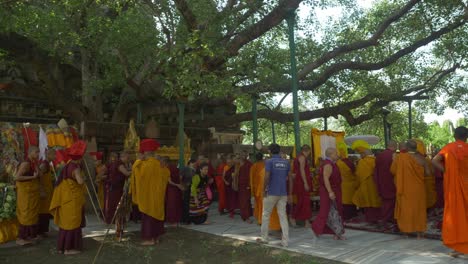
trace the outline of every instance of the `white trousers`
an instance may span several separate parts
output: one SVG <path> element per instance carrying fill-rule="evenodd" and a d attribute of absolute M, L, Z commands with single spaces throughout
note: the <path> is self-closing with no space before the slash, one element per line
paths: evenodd
<path fill-rule="evenodd" d="M 289 229 L 287 215 L 286 210 L 287 200 L 287 196 L 266 196 L 263 200 L 262 224 L 261 227 L 261 236 L 264 241 L 268 241 L 268 235 L 270 219 L 271 214 L 275 206 L 276 206 L 279 217 L 282 233 L 282 243 L 287 245 L 289 238 Z"/>

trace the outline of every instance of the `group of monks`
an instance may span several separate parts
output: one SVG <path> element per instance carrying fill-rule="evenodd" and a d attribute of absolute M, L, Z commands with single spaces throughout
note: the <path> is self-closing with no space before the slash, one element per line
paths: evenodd
<path fill-rule="evenodd" d="M 366 221 L 382 226 L 395 221 L 401 233 L 415 233 L 418 239 L 422 238 L 427 228 L 427 210 L 437 204 L 437 194 L 443 202 L 442 238 L 445 245 L 453 249 L 452 255 L 468 254 L 468 145 L 466 141 L 468 137 L 468 129 L 464 127 L 459 127 L 454 130 L 455 141 L 445 146 L 431 159 L 426 156 L 425 146 L 421 140 L 412 139 L 400 144 L 390 141 L 386 150 L 374 156 L 371 151 L 368 143 L 361 140 L 355 141 L 350 147 L 362 156 L 355 166 L 346 156 L 347 146 L 343 144 L 338 144 L 337 148 L 330 148 L 326 150 L 326 159 L 321 163 L 319 176 L 320 210 L 312 226 L 315 237 L 324 233 L 334 234 L 336 239 L 344 239 L 342 228 L 334 228 L 334 221 L 341 225 L 340 219 L 331 219 L 331 203 L 336 205 L 336 209 L 345 221 L 355 216 L 358 210 L 363 211 Z M 443 192 L 437 191 L 435 175 L 438 171 L 443 179 Z"/>
<path fill-rule="evenodd" d="M 80 167 L 81 160 L 86 150 L 86 144 L 82 141 L 77 141 L 67 152 L 70 161 L 66 164 L 59 175 L 56 174 L 52 163 L 55 159 L 55 150 L 51 149 L 47 150 L 45 160 L 39 161 L 39 149 L 35 146 L 29 147 L 27 158 L 20 165 L 15 175 L 17 196 L 17 217 L 19 224 L 19 232 L 17 240 L 17 245 L 26 245 L 31 244 L 41 238 L 46 237 L 49 230 L 49 221 L 52 216 L 59 229 L 57 248 L 59 253 L 70 254 L 77 254 L 82 247 L 82 237 L 81 228 L 84 224 L 84 207 L 85 201 L 83 185 L 84 181 Z"/>
<path fill-rule="evenodd" d="M 455 142 L 448 144 L 431 160 L 426 156 L 424 144 L 419 140 L 409 140 L 404 143 L 389 142 L 386 150 L 374 156 L 367 142 L 360 140 L 354 142 L 351 148 L 362 157 L 356 163 L 347 158 L 348 145 L 340 144 L 325 151 L 326 158 L 321 160 L 318 171 L 318 186 L 313 186 L 309 160 L 311 148 L 305 144 L 296 158 L 290 162 L 290 170 L 287 181 L 289 223 L 295 227 L 297 221 L 302 222 L 313 231 L 313 235 L 332 234 L 339 240 L 344 239 L 343 221 L 347 221 L 362 212 L 368 222 L 383 226 L 395 221 L 402 233 L 416 233 L 420 239 L 427 228 L 427 209 L 437 203 L 436 195 L 444 197 L 444 216 L 442 226 L 442 236 L 445 245 L 454 249 L 456 254 L 468 254 L 468 167 L 468 130 L 463 126 L 455 129 Z M 261 153 L 257 153 L 253 163 L 244 155 L 230 155 L 223 159 L 216 170 L 205 160 L 189 161 L 189 166 L 180 171 L 165 158 L 159 158 L 154 155 L 159 146 L 158 142 L 152 139 L 141 140 L 139 157 L 130 168 L 128 153 L 122 152 L 120 157 L 112 156 L 107 166 L 102 165 L 102 154 L 94 153 L 97 162 L 95 183 L 102 198 L 99 203 L 103 211 L 103 218 L 109 224 L 114 222 L 117 207 L 124 193 L 124 185 L 129 177 L 130 181 L 129 194 L 141 221 L 142 246 L 157 244 L 164 231 L 164 223 L 204 223 L 212 196 L 210 186 L 214 181 L 218 194 L 218 210 L 220 214 L 227 213 L 232 219 L 238 210 L 243 221 L 252 223 L 252 215 L 261 225 L 265 192 L 265 161 Z M 59 229 L 57 249 L 62 254 L 78 254 L 82 248 L 81 229 L 84 225 L 85 179 L 82 167 L 82 158 L 86 150 L 86 144 L 79 140 L 67 152 L 70 160 L 57 176 L 51 163 L 55 158 L 55 151 L 47 150 L 47 160 L 38 162 L 39 150 L 31 146 L 27 159 L 20 165 L 16 175 L 17 199 L 17 215 L 20 226 L 17 244 L 22 245 L 29 244 L 47 233 L 51 216 Z M 313 188 L 318 188 L 320 199 L 320 211 L 312 222 L 311 193 Z M 269 230 L 282 230 L 276 208 L 270 213 Z M 437 193 L 434 174 L 438 171 L 443 177 L 444 193 Z M 189 219 L 194 212 L 193 216 L 203 216 L 201 220 Z"/>

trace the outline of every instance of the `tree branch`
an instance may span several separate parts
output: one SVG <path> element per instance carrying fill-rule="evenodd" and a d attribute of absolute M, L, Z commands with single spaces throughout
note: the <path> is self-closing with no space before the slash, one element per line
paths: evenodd
<path fill-rule="evenodd" d="M 229 58 L 230 57 L 237 55 L 239 50 L 246 44 L 257 38 L 265 33 L 282 22 L 291 10 L 296 10 L 302 1 L 303 0 L 283 0 L 268 14 L 259 21 L 251 26 L 240 32 L 233 40 L 229 42 L 226 49 Z"/>
<path fill-rule="evenodd" d="M 197 29 L 198 25 L 196 18 L 194 14 L 185 0 L 174 0 L 175 3 L 177 8 L 186 22 L 186 25 L 189 31 L 193 31 Z"/>
<path fill-rule="evenodd" d="M 378 41 L 383 35 L 385 31 L 389 28 L 391 24 L 397 21 L 409 12 L 417 3 L 421 2 L 421 0 L 410 0 L 406 5 L 399 9 L 394 12 L 383 21 L 372 36 L 366 40 L 357 41 L 349 44 L 338 47 L 328 52 L 322 56 L 318 59 L 308 64 L 306 64 L 298 74 L 298 78 L 301 79 L 305 78 L 308 74 L 322 65 L 335 58 L 343 54 L 362 49 L 378 45 Z"/>
<path fill-rule="evenodd" d="M 301 86 L 300 90 L 305 91 L 312 91 L 324 84 L 327 80 L 336 74 L 344 70 L 357 70 L 370 71 L 382 69 L 394 63 L 401 58 L 415 51 L 419 48 L 426 45 L 431 42 L 438 39 L 444 35 L 451 32 L 460 27 L 466 24 L 466 17 L 462 16 L 456 18 L 456 21 L 438 30 L 433 32 L 429 35 L 394 53 L 385 59 L 375 63 L 358 62 L 352 61 L 347 61 L 333 64 L 327 68 L 318 76 L 312 81 L 306 85 L 298 84 Z M 255 84 L 250 86 L 241 87 L 241 92 L 246 93 L 273 92 L 289 92 L 290 90 L 289 80 L 276 87 L 263 87 L 259 84 Z M 251 89 L 256 88 L 258 89 Z"/>
<path fill-rule="evenodd" d="M 376 93 L 368 94 L 361 98 L 334 106 L 300 112 L 299 117 L 300 120 L 307 120 L 326 117 L 337 117 L 340 115 L 344 117 L 350 125 L 356 125 L 372 118 L 379 112 L 381 108 L 387 106 L 390 102 L 405 101 L 412 99 L 422 98 L 422 93 L 433 90 L 437 84 L 441 82 L 444 78 L 455 71 L 459 66 L 458 64 L 448 69 L 438 71 L 427 79 L 433 81 L 425 81 L 422 85 L 417 85 L 399 92 L 389 94 L 387 93 Z M 240 113 L 221 119 L 213 117 L 207 117 L 201 126 L 224 126 L 235 123 L 238 123 L 251 120 L 252 116 L 251 112 Z M 257 117 L 276 121 L 282 123 L 293 122 L 293 113 L 283 113 L 276 110 L 262 109 L 257 111 Z M 351 111 L 364 106 L 369 103 L 371 103 L 366 113 L 357 117 L 352 116 Z M 416 93 L 412 95 L 409 94 Z"/>

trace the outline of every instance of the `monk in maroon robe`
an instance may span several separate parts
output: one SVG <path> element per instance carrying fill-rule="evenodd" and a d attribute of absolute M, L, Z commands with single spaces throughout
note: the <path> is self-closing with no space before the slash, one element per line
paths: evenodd
<path fill-rule="evenodd" d="M 252 166 L 251 162 L 247 160 L 245 156 L 243 156 L 240 161 L 239 176 L 239 204 L 241 216 L 242 220 L 249 223 L 252 223 L 252 220 L 250 218 L 252 215 L 251 199 L 250 178 L 250 170 Z"/>
<path fill-rule="evenodd" d="M 311 146 L 305 145 L 301 147 L 301 152 L 294 161 L 294 174 L 295 174 L 293 186 L 293 193 L 297 198 L 297 203 L 294 207 L 292 215 L 294 222 L 298 220 L 305 222 L 305 227 L 309 227 L 312 214 L 310 195 L 312 188 L 312 180 L 311 176 L 309 163 L 307 159 L 311 152 Z"/>
<path fill-rule="evenodd" d="M 182 181 L 179 172 L 178 168 L 173 164 L 169 162 L 168 158 L 163 158 L 163 163 L 166 164 L 170 172 L 170 178 L 169 183 L 167 187 L 166 194 L 166 213 L 165 217 L 166 217 L 165 221 L 172 225 L 176 225 L 180 222 L 182 218 L 183 194 L 184 187 L 181 183 Z"/>
<path fill-rule="evenodd" d="M 444 208 L 444 185 L 443 172 L 441 172 L 438 168 L 434 166 L 434 171 L 436 184 L 437 200 L 435 207 L 435 208 L 442 209 Z M 442 163 L 445 167 L 445 165 L 442 160 Z"/>
<path fill-rule="evenodd" d="M 374 172 L 374 180 L 377 186 L 378 193 L 382 201 L 380 221 L 381 224 L 385 224 L 394 221 L 394 214 L 396 198 L 396 188 L 394 182 L 394 178 L 390 171 L 391 166 L 393 161 L 393 156 L 397 148 L 397 142 L 393 141 L 388 141 L 387 149 L 380 153 L 376 157 L 376 164 Z"/>
<path fill-rule="evenodd" d="M 335 162 L 339 159 L 337 150 L 333 148 L 328 148 L 326 151 L 326 158 L 320 167 L 319 180 L 320 210 L 312 225 L 313 233 L 317 236 L 324 234 L 333 234 L 335 240 L 345 240 L 344 235 L 343 218 L 342 194 L 341 183 L 341 178 L 340 171 Z M 330 211 L 333 205 L 334 203 L 339 216 L 335 215 L 335 218 L 329 219 L 330 215 Z"/>
<path fill-rule="evenodd" d="M 223 178 L 225 184 L 226 202 L 226 207 L 229 212 L 229 215 L 232 219 L 234 216 L 234 211 L 239 208 L 239 206 L 238 201 L 239 203 L 237 187 L 235 186 L 236 182 L 235 177 L 236 177 L 235 173 L 236 167 L 235 163 L 234 158 L 233 156 L 229 156 L 226 163 L 227 163 Z"/>
<path fill-rule="evenodd" d="M 126 179 L 131 175 L 131 171 L 128 165 L 129 157 L 128 153 L 122 152 L 119 159 L 115 158 L 109 163 L 107 168 L 108 174 L 105 183 L 105 193 L 104 210 L 105 222 L 108 224 L 112 224 L 117 207 L 121 199 Z"/>

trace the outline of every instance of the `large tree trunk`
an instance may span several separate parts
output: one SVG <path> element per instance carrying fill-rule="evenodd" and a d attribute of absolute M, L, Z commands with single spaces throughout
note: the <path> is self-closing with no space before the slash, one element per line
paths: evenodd
<path fill-rule="evenodd" d="M 95 86 L 94 82 L 96 79 L 97 72 L 97 68 L 94 64 L 96 63 L 91 59 L 91 53 L 87 50 L 85 48 L 81 48 L 81 59 L 82 63 L 81 67 L 82 81 L 82 103 L 84 107 L 88 110 L 87 116 L 89 120 L 103 121 L 104 117 L 103 112 L 103 105 L 101 93 L 101 89 L 99 89 Z"/>

